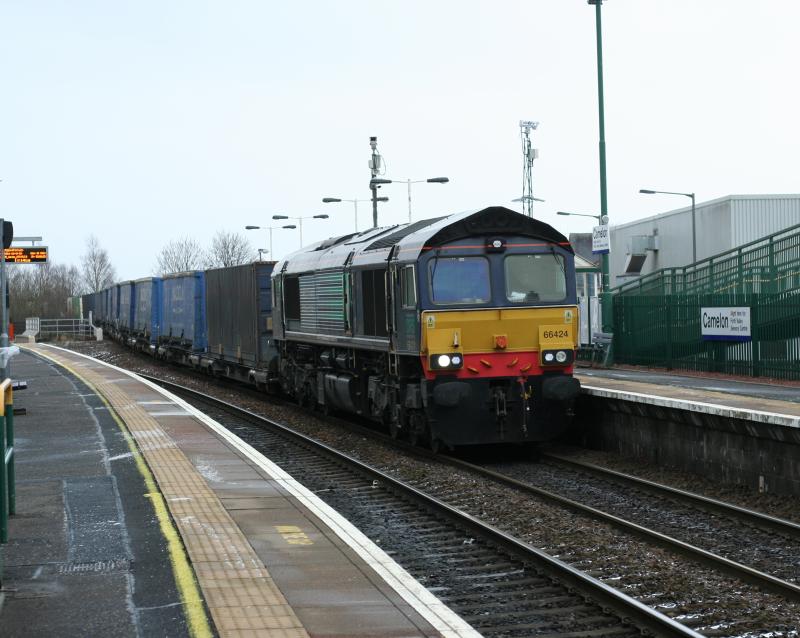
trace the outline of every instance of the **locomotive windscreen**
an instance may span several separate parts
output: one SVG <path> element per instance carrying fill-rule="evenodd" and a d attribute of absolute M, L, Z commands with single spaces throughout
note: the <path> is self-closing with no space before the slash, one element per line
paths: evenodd
<path fill-rule="evenodd" d="M 447 258 L 437 257 L 430 260 L 429 267 L 431 286 L 432 301 L 439 304 L 448 303 L 483 303 L 488 301 L 491 297 L 489 269 L 489 261 L 484 257 L 461 257 Z"/>
<path fill-rule="evenodd" d="M 507 299 L 512 302 L 563 302 L 566 298 L 567 291 L 564 259 L 562 255 L 551 253 L 540 254 L 508 255 L 504 261 L 506 292 Z"/>

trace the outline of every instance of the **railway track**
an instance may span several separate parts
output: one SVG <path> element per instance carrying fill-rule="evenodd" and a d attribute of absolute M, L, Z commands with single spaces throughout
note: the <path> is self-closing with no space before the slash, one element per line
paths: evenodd
<path fill-rule="evenodd" d="M 261 416 L 202 393 L 151 377 L 150 381 L 156 382 L 196 405 L 258 449 L 268 448 L 270 458 L 332 505 L 384 548 L 395 560 L 485 636 L 577 635 L 586 636 L 635 636 L 644 633 L 661 636 L 699 636 L 694 631 L 582 571 L 481 520 L 390 475 Z"/>

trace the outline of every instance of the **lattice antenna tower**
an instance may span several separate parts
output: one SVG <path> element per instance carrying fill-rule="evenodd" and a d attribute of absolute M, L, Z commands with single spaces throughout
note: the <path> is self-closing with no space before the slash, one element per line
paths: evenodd
<path fill-rule="evenodd" d="M 532 209 L 535 199 L 533 194 L 532 179 L 532 173 L 533 161 L 538 158 L 538 149 L 532 147 L 531 142 L 531 132 L 538 128 L 539 122 L 529 121 L 520 121 L 521 138 L 523 157 L 523 184 L 522 201 L 524 213 L 529 217 L 533 216 Z"/>

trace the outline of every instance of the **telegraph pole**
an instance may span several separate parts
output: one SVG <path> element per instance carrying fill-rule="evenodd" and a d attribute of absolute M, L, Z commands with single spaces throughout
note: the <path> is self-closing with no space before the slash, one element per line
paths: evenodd
<path fill-rule="evenodd" d="M 377 150 L 377 136 L 370 136 L 370 146 L 372 150 L 372 155 L 369 161 L 369 167 L 371 171 L 371 180 L 370 184 L 373 213 L 373 227 L 378 227 L 378 202 L 377 191 L 378 185 L 374 183 L 374 180 L 380 172 L 381 166 L 381 157 Z"/>
<path fill-rule="evenodd" d="M 595 5 L 597 61 L 598 92 L 599 132 L 599 156 L 601 201 L 600 206 L 601 223 L 608 224 L 607 189 L 606 170 L 606 153 L 604 111 L 603 69 L 602 54 L 602 34 L 601 11 L 603 0 L 587 0 L 588 5 Z M 610 270 L 609 266 L 610 254 L 602 254 L 601 268 L 602 278 L 601 304 L 602 310 L 602 328 L 604 332 L 613 332 L 613 302 L 610 290 Z"/>

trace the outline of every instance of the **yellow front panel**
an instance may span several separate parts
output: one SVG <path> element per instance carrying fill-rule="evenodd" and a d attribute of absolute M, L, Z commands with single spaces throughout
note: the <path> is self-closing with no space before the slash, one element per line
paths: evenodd
<path fill-rule="evenodd" d="M 444 353 L 456 351 L 466 354 L 497 351 L 495 338 L 500 335 L 507 336 L 507 346 L 502 352 L 522 352 L 540 349 L 540 326 L 546 326 L 553 331 L 559 326 L 558 341 L 562 346 L 577 347 L 578 313 L 576 306 L 558 307 L 466 310 L 460 311 L 423 311 L 422 316 L 422 353 Z M 553 341 L 549 338 L 542 337 L 548 346 Z M 569 336 L 563 337 L 563 331 L 567 332 Z"/>

